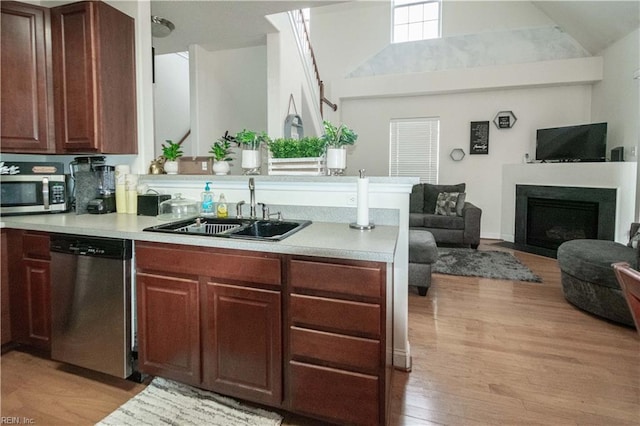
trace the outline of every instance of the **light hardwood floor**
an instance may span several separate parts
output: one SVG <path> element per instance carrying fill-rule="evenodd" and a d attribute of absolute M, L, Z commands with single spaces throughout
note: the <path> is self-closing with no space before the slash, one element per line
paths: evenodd
<path fill-rule="evenodd" d="M 594 425 L 640 425 L 640 337 L 635 330 L 609 323 L 578 310 L 567 303 L 562 296 L 559 271 L 555 260 L 520 252 L 513 253 L 544 279 L 542 284 L 450 276 L 434 274 L 432 286 L 426 297 L 419 297 L 414 288 L 409 291 L 409 336 L 413 358 L 413 372 L 394 374 L 391 409 L 392 425 L 521 425 L 528 424 L 551 425 L 577 424 Z M 90 425 L 98 421 L 145 387 L 14 351 L 1 356 L 1 415 L 33 418 L 38 425 Z M 305 419 L 288 415 L 284 424 L 307 424 Z M 492 245 L 492 241 L 483 241 L 480 248 L 510 251 Z"/>

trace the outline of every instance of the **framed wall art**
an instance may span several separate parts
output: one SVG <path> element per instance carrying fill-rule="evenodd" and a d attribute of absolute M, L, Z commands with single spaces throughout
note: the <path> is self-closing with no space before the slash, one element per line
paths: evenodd
<path fill-rule="evenodd" d="M 488 154 L 489 150 L 489 121 L 474 121 L 470 123 L 470 154 Z"/>

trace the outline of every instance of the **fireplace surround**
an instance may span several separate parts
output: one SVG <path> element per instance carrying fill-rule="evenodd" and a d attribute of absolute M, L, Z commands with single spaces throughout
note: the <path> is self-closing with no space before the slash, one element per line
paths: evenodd
<path fill-rule="evenodd" d="M 515 232 L 514 245 L 522 250 L 555 258 L 557 248 L 562 242 L 575 239 L 592 239 L 615 240 L 616 199 L 617 193 L 616 188 L 601 188 L 527 185 L 516 185 Z"/>

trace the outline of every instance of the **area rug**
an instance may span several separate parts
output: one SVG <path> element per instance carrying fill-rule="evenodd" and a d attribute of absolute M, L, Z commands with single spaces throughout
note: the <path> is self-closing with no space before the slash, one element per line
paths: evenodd
<path fill-rule="evenodd" d="M 280 425 L 283 419 L 279 414 L 260 409 L 246 406 L 230 398 L 165 379 L 156 377 L 145 389 L 98 423 L 98 425 L 114 426 L 165 425 L 180 426 L 184 425 L 231 426 L 241 425 L 262 426 L 275 426 Z"/>
<path fill-rule="evenodd" d="M 542 282 L 541 278 L 533 273 L 530 269 L 520 262 L 516 257 L 509 253 L 500 251 L 480 251 L 472 249 L 462 248 L 439 248 L 439 260 L 433 265 L 432 272 L 450 275 L 483 277 L 485 278 L 534 282 Z"/>

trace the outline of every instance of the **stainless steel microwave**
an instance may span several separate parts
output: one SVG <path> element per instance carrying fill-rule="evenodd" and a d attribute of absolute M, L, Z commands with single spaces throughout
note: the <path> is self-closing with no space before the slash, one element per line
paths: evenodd
<path fill-rule="evenodd" d="M 69 208 L 68 183 L 68 176 L 64 174 L 64 163 L 50 162 L 14 162 L 0 161 L 0 214 L 4 215 L 66 212 Z"/>

